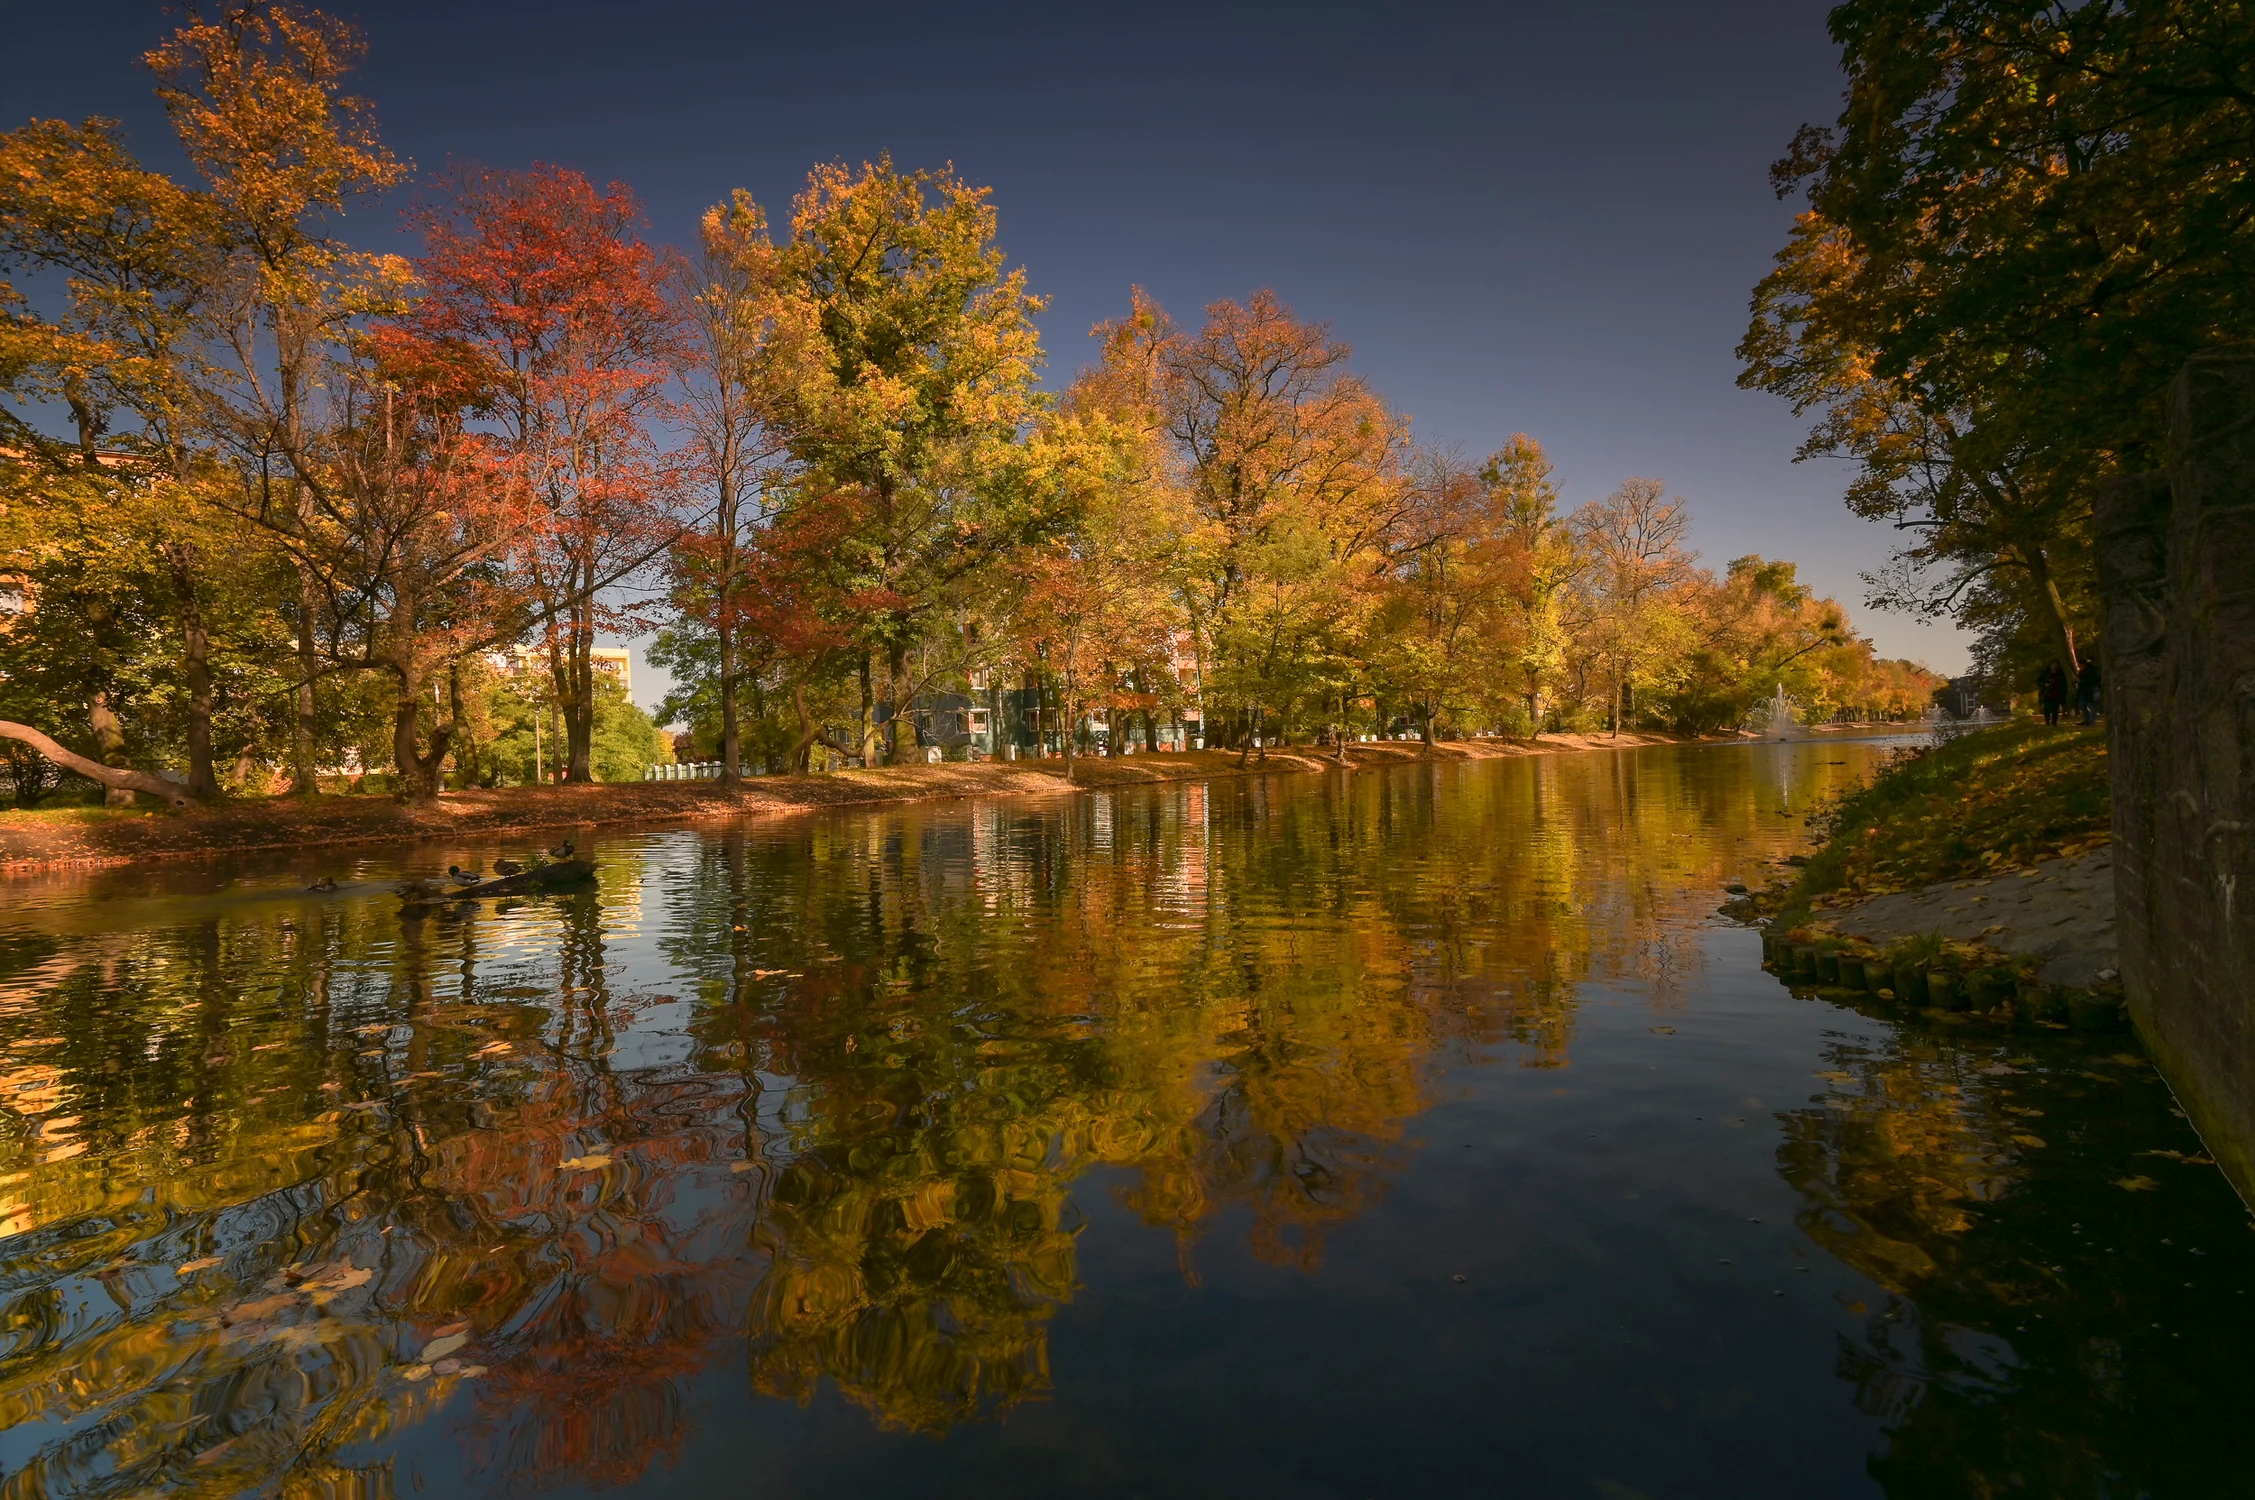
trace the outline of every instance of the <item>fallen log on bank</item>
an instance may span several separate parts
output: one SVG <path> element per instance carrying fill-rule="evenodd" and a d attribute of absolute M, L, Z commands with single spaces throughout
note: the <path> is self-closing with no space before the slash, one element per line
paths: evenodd
<path fill-rule="evenodd" d="M 40 731 L 16 722 L 0 720 L 0 737 L 11 738 L 30 745 L 47 758 L 71 771 L 109 787 L 130 790 L 156 796 L 177 808 L 197 805 L 181 786 L 159 777 L 128 769 L 110 766 L 74 753 Z"/>

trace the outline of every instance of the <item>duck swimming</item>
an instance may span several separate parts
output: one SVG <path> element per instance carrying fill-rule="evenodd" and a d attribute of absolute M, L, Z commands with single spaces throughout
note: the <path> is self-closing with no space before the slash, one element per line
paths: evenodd
<path fill-rule="evenodd" d="M 332 893 L 339 889 L 337 881 L 331 876 L 323 875 L 305 889 L 309 893 Z"/>

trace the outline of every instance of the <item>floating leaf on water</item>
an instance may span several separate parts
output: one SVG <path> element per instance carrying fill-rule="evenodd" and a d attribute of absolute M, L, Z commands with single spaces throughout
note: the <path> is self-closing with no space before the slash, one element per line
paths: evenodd
<path fill-rule="evenodd" d="M 217 1256 L 210 1256 L 183 1263 L 175 1268 L 176 1275 L 185 1277 L 222 1264 L 225 1257 Z"/>
<path fill-rule="evenodd" d="M 433 1330 L 432 1335 L 433 1339 L 440 1339 L 467 1332 L 472 1326 L 468 1320 L 461 1320 L 442 1325 Z"/>
<path fill-rule="evenodd" d="M 1657 1034 L 1670 1035 L 1675 1034 L 1676 1028 L 1664 1025 L 1659 1025 L 1649 1028 L 1653 1033 Z"/>
<path fill-rule="evenodd" d="M 2009 1137 L 2012 1141 L 2023 1146 L 2033 1148 L 2044 1148 L 2048 1144 L 2043 1139 L 2032 1134 L 2018 1133 Z"/>
<path fill-rule="evenodd" d="M 2114 1185 L 2126 1191 L 2138 1192 L 2156 1190 L 2160 1184 L 2155 1179 L 2142 1175 L 2134 1175 L 2115 1180 Z"/>
<path fill-rule="evenodd" d="M 740 1160 L 732 1163 L 730 1169 L 732 1173 L 740 1173 L 755 1170 L 757 1164 L 753 1162 Z"/>
<path fill-rule="evenodd" d="M 347 1262 L 325 1268 L 300 1282 L 302 1289 L 311 1292 L 337 1293 L 364 1285 L 373 1278 L 373 1270 L 358 1268 Z"/>
<path fill-rule="evenodd" d="M 299 1299 L 294 1291 L 241 1303 L 223 1310 L 220 1316 L 224 1323 L 232 1324 L 252 1321 L 296 1305 Z"/>
<path fill-rule="evenodd" d="M 565 1159 L 559 1165 L 559 1170 L 595 1170 L 608 1166 L 614 1158 L 603 1153 Z"/>
<path fill-rule="evenodd" d="M 468 1334 L 459 1332 L 435 1339 L 425 1345 L 418 1356 L 419 1360 L 426 1364 L 434 1362 L 463 1348 L 468 1343 Z"/>
<path fill-rule="evenodd" d="M 412 1382 L 417 1382 L 429 1377 L 433 1371 L 429 1364 L 417 1363 L 404 1368 L 401 1372 L 403 1378 Z"/>
<path fill-rule="evenodd" d="M 469 1379 L 481 1377 L 488 1373 L 486 1366 L 475 1364 L 460 1366 L 457 1372 L 458 1378 Z"/>
<path fill-rule="evenodd" d="M 2140 1066 L 2144 1063 L 2144 1059 L 2132 1054 L 2124 1053 L 2114 1054 L 2112 1060 L 2126 1066 Z"/>

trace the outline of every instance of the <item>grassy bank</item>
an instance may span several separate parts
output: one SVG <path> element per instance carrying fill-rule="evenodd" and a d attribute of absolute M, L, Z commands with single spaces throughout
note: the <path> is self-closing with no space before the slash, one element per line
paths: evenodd
<path fill-rule="evenodd" d="M 382 796 L 323 796 L 310 799 L 261 799 L 183 811 L 75 807 L 0 813 L 0 871 L 25 871 L 52 866 L 117 864 L 150 859 L 322 845 L 517 833 L 641 822 L 728 819 L 860 804 L 967 797 L 1053 795 L 1078 789 L 1255 774 L 1340 771 L 1339 761 L 1308 748 L 1287 748 L 1245 764 L 1235 751 L 1197 751 L 1075 760 L 1069 782 L 1063 760 L 928 765 L 751 778 L 732 791 L 704 782 L 664 782 L 468 790 L 445 794 L 434 808 L 414 809 Z M 1670 736 L 1626 732 L 1622 735 L 1546 736 L 1534 741 L 1444 741 L 1428 749 L 1412 742 L 1349 745 L 1347 758 L 1354 769 L 1417 761 L 1459 761 L 1677 742 Z"/>
<path fill-rule="evenodd" d="M 1847 905 L 1865 897 L 1993 874 L 2091 848 L 2108 840 L 2109 801 L 2104 730 L 2098 727 L 2051 728 L 2038 724 L 2013 724 L 1962 736 L 1931 750 L 1913 752 L 1892 763 L 1871 784 L 1827 810 L 1815 823 L 1825 841 L 1788 888 L 1765 901 L 1789 926 L 1815 911 Z"/>

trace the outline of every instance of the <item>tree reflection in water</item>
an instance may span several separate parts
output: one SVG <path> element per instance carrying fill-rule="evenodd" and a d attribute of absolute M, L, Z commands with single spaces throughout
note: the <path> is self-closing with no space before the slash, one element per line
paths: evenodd
<path fill-rule="evenodd" d="M 1001 1412 L 1049 1388 L 1048 1324 L 1078 1288 L 1076 1182 L 1101 1167 L 1122 1205 L 1174 1237 L 1184 1277 L 1198 1279 L 1198 1247 L 1226 1217 L 1262 1262 L 1312 1271 L 1332 1229 L 1380 1204 L 1443 1069 L 1476 1060 L 1565 1069 L 1585 986 L 1635 981 L 1668 1005 L 1697 959 L 1696 919 L 1718 884 L 1791 835 L 1750 758 L 1552 761 L 896 811 L 607 842 L 596 893 L 402 918 L 384 897 L 320 903 L 259 893 L 46 904 L 0 954 L 0 1104 L 0 1403 L 7 1495 L 386 1494 L 400 1436 L 444 1410 L 483 1488 L 632 1483 L 688 1440 L 690 1377 L 743 1360 L 753 1390 L 803 1403 L 832 1388 L 886 1427 L 930 1432 Z M 1961 1048 L 1858 1061 L 1828 1109 L 1787 1117 L 1786 1172 L 1809 1197 L 1808 1233 L 1891 1288 L 1950 1281 L 1949 1247 L 1979 1239 L 1978 1208 L 2021 1183 L 2026 1153 Z M 1876 1392 L 1907 1368 L 1876 1341 L 1846 1356 Z"/>

